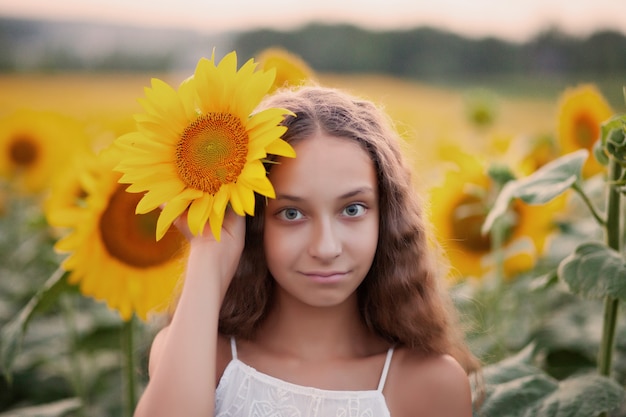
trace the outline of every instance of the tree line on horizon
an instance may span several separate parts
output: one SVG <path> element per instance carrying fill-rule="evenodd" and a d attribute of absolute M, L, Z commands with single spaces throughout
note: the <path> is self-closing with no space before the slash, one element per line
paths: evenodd
<path fill-rule="evenodd" d="M 251 31 L 240 34 L 235 41 L 235 48 L 245 55 L 252 55 L 258 51 L 271 46 L 280 46 L 297 53 L 318 71 L 382 73 L 403 77 L 433 80 L 455 77 L 468 77 L 501 74 L 580 74 L 608 76 L 624 76 L 626 68 L 626 36 L 616 31 L 598 31 L 583 39 L 569 35 L 555 28 L 547 29 L 526 42 L 518 43 L 491 37 L 476 39 L 429 27 L 392 31 L 372 31 L 349 25 L 334 25 L 312 24 L 299 29 L 287 32 L 267 29 Z"/>
<path fill-rule="evenodd" d="M 584 38 L 568 35 L 556 28 L 545 30 L 526 42 L 513 42 L 493 37 L 474 39 L 431 27 L 419 27 L 414 29 L 377 31 L 365 29 L 354 25 L 313 23 L 291 31 L 264 29 L 218 35 L 199 34 L 193 31 L 146 28 L 133 28 L 99 24 L 20 20 L 0 18 L 0 72 L 121 71 L 170 71 L 197 60 L 200 54 L 209 55 L 214 47 L 224 53 L 234 49 L 239 56 L 246 59 L 269 47 L 281 47 L 301 57 L 316 71 L 338 73 L 377 73 L 428 81 L 485 77 L 492 75 L 622 77 L 626 72 L 626 36 L 616 31 L 598 31 Z"/>

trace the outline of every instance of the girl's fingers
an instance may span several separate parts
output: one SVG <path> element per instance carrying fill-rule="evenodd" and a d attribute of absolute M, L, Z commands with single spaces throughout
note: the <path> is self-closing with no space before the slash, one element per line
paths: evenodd
<path fill-rule="evenodd" d="M 232 239 L 240 243 L 243 245 L 245 234 L 245 216 L 241 216 L 236 214 L 229 206 L 226 211 L 223 223 L 223 234 L 227 235 Z"/>
<path fill-rule="evenodd" d="M 226 210 L 222 226 L 223 230 L 223 235 L 225 234 L 234 240 L 243 244 L 245 233 L 245 216 L 237 215 L 229 205 Z M 206 225 L 202 233 L 198 236 L 194 236 L 190 231 L 187 220 L 188 212 L 186 209 L 180 216 L 175 219 L 173 223 L 178 230 L 189 240 L 196 238 L 214 238 L 208 223 Z M 160 207 L 162 210 L 165 204 L 162 204 Z"/>

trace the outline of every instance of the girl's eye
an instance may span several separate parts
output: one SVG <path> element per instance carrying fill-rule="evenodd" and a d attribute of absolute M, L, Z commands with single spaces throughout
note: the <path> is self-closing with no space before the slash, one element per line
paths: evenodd
<path fill-rule="evenodd" d="M 298 210 L 294 208 L 286 208 L 282 210 L 278 213 L 279 217 L 285 220 L 289 220 L 289 221 L 302 219 L 301 218 L 303 217 L 302 213 Z"/>
<path fill-rule="evenodd" d="M 343 213 L 345 215 L 349 217 L 356 217 L 360 216 L 364 214 L 366 210 L 366 207 L 361 204 L 355 203 L 349 205 L 344 208 Z"/>

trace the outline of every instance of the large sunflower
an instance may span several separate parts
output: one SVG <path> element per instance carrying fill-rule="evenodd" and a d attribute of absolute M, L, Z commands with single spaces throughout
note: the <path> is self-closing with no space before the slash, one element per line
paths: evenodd
<path fill-rule="evenodd" d="M 88 145 L 88 136 L 81 125 L 74 119 L 52 112 L 37 111 L 24 109 L 15 112 L 0 119 L 0 176 L 10 180 L 14 191 L 30 194 L 37 194 L 46 189 L 61 167 L 65 166 L 69 156 L 73 153 L 74 149 L 86 149 Z"/>
<path fill-rule="evenodd" d="M 47 205 L 46 217 L 51 225 L 72 229 L 70 234 L 58 241 L 54 248 L 60 252 L 70 253 L 61 266 L 70 272 L 69 283 L 80 285 L 80 291 L 85 295 L 107 303 L 109 307 L 118 311 L 124 320 L 128 320 L 134 312 L 141 318 L 145 320 L 150 312 L 160 312 L 168 307 L 174 295 L 178 280 L 183 272 L 182 258 L 187 250 L 186 238 L 174 228 L 166 233 L 160 241 L 155 241 L 154 236 L 159 210 L 140 215 L 135 214 L 135 207 L 142 196 L 124 191 L 125 186 L 119 183 L 120 174 L 112 170 L 119 161 L 120 151 L 112 146 L 99 153 L 96 165 L 83 172 L 79 179 L 80 188 L 86 193 L 83 203 L 68 209 L 62 205 Z"/>
<path fill-rule="evenodd" d="M 276 47 L 272 47 L 263 50 L 259 53 L 258 58 L 259 64 L 264 70 L 275 69 L 276 75 L 272 90 L 284 87 L 301 85 L 316 78 L 313 70 L 309 66 L 302 58 L 282 48 Z"/>
<path fill-rule="evenodd" d="M 490 236 L 481 234 L 482 226 L 498 192 L 496 185 L 488 174 L 486 164 L 475 156 L 450 149 L 449 155 L 455 166 L 447 171 L 442 182 L 430 191 L 431 218 L 437 237 L 445 249 L 451 263 L 461 277 L 481 277 L 494 267 L 493 244 Z M 530 206 L 518 201 L 513 202 L 509 215 L 509 220 L 504 236 L 503 248 L 505 272 L 509 275 L 530 269 L 534 264 L 537 255 L 543 251 L 548 235 L 552 232 L 555 212 L 562 207 L 563 199 L 543 206 Z"/>
<path fill-rule="evenodd" d="M 60 167 L 58 172 L 55 176 L 50 185 L 50 190 L 44 202 L 44 209 L 49 224 L 54 225 L 59 228 L 70 227 L 74 224 L 74 218 L 82 213 L 84 206 L 88 188 L 93 187 L 92 183 L 97 180 L 102 170 L 98 165 L 97 156 L 93 151 L 89 150 L 76 151 L 73 156 L 64 166 Z"/>
<path fill-rule="evenodd" d="M 131 192 L 147 192 L 137 205 L 137 213 L 149 212 L 165 204 L 157 223 L 156 238 L 160 240 L 176 218 L 188 208 L 188 223 L 192 233 L 199 235 L 208 221 L 214 236 L 219 239 L 225 210 L 228 202 L 238 215 L 254 214 L 254 192 L 273 198 L 274 190 L 267 177 L 263 162 L 268 153 L 288 157 L 295 157 L 294 149 L 280 138 L 287 128 L 279 125 L 289 111 L 279 107 L 252 113 L 273 84 L 274 72 L 255 71 L 256 63 L 251 58 L 238 71 L 236 52 L 230 52 L 216 66 L 214 58 L 203 58 L 198 62 L 194 75 L 182 83 L 177 91 L 161 80 L 153 79 L 151 88 L 146 88 L 146 97 L 140 101 L 146 112 L 135 116 L 137 131 L 119 137 L 116 141 L 125 151 L 124 158 L 116 169 L 124 174 L 119 182 L 132 184 L 126 189 Z"/>
<path fill-rule="evenodd" d="M 582 148 L 589 150 L 592 156 L 594 143 L 600 138 L 600 125 L 614 114 L 612 109 L 598 89 L 593 84 L 583 84 L 578 86 L 567 89 L 561 94 L 558 105 L 558 139 L 563 153 L 569 153 Z M 589 177 L 603 171 L 604 167 L 596 161 L 595 157 L 589 157 L 583 167 L 583 177 Z"/>

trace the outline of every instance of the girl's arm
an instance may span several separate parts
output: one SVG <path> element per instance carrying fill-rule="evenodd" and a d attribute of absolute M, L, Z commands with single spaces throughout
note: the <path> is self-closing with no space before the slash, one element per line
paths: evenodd
<path fill-rule="evenodd" d="M 470 379 L 458 362 L 450 356 L 444 355 L 426 357 L 406 351 L 398 353 L 396 364 L 392 363 L 389 380 L 385 387 L 385 393 L 392 416 L 403 417 L 426 416 L 449 417 L 472 417 L 472 399 Z"/>
<path fill-rule="evenodd" d="M 177 225 L 190 240 L 190 250 L 183 289 L 170 325 L 161 331 L 154 340 L 149 359 L 150 380 L 135 411 L 135 417 L 184 416 L 189 417 L 200 416 L 205 417 L 213 415 L 216 384 L 216 366 L 219 310 L 225 293 L 236 270 L 244 244 L 245 218 L 228 211 L 225 217 L 220 242 L 215 241 L 207 227 L 202 236 L 194 237 L 188 232 L 185 219 L 178 220 Z"/>

